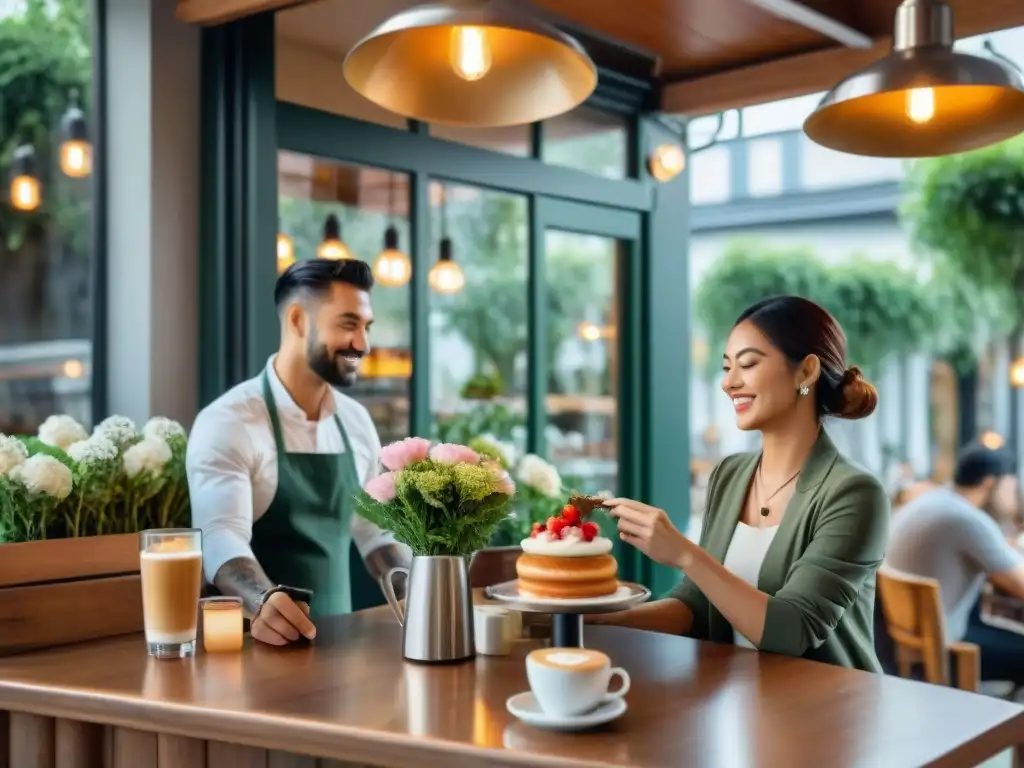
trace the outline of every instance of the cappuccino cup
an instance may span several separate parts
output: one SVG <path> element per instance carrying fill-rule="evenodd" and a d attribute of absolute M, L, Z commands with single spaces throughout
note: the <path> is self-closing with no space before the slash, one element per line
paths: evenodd
<path fill-rule="evenodd" d="M 554 648 L 534 649 L 526 658 L 526 666 L 529 685 L 536 701 L 545 714 L 563 717 L 583 714 L 606 702 L 625 696 L 631 686 L 628 673 L 622 668 L 612 667 L 608 656 L 600 651 L 581 648 Z M 622 683 L 615 691 L 608 691 L 613 677 L 619 677 Z"/>

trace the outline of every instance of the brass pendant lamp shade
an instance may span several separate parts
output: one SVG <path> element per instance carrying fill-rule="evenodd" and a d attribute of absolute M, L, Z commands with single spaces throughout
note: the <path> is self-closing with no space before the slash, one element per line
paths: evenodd
<path fill-rule="evenodd" d="M 582 47 L 572 38 L 530 14 L 529 4 L 521 0 L 453 0 L 417 6 L 391 17 L 353 47 L 344 61 L 344 77 L 357 92 L 376 104 L 405 117 L 431 123 L 484 127 L 499 127 L 537 122 L 567 112 L 586 100 L 597 85 L 597 68 Z"/>
<path fill-rule="evenodd" d="M 1024 131 L 1024 84 L 1019 73 L 996 61 L 953 51 L 953 23 L 951 7 L 938 0 L 906 0 L 897 8 L 893 53 L 840 82 L 825 96 L 814 113 L 804 123 L 804 132 L 814 141 L 831 149 L 858 155 L 901 158 L 940 156 L 973 150 L 1014 136 Z"/>

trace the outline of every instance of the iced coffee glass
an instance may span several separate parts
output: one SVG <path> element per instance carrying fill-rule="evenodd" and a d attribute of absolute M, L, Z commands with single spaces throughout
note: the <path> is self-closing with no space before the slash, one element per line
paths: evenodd
<path fill-rule="evenodd" d="M 202 575 L 202 538 L 200 529 L 156 529 L 140 532 L 140 562 L 145 634 L 149 655 L 159 658 L 185 658 L 195 655 L 198 614 Z"/>

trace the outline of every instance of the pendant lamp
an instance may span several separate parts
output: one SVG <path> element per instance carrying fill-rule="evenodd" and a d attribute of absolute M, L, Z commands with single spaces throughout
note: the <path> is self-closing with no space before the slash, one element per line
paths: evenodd
<path fill-rule="evenodd" d="M 1024 131 L 1024 84 L 1020 74 L 1000 62 L 954 51 L 953 15 L 950 6 L 939 0 L 903 0 L 896 12 L 892 53 L 842 81 L 824 96 L 816 111 L 804 122 L 804 131 L 814 142 L 835 150 L 858 155 L 884 157 L 925 157 L 946 155 L 972 150 L 1004 140 Z"/>
<path fill-rule="evenodd" d="M 416 6 L 391 17 L 353 47 L 344 61 L 344 76 L 353 89 L 377 105 L 405 117 L 431 123 L 484 127 L 495 127 L 534 123 L 569 111 L 585 101 L 597 86 L 597 67 L 576 40 L 531 14 L 526 0 L 451 0 Z"/>
<path fill-rule="evenodd" d="M 399 287 L 408 283 L 411 276 L 411 263 L 409 257 L 399 249 L 399 237 L 397 229 L 393 223 L 395 212 L 395 204 L 394 195 L 395 191 L 394 174 L 389 174 L 389 223 L 384 236 L 384 245 L 383 249 L 376 258 L 373 270 L 376 282 L 385 287 Z"/>
<path fill-rule="evenodd" d="M 346 260 L 354 258 L 346 245 L 341 238 L 341 230 L 340 221 L 335 214 L 329 214 L 325 220 L 324 237 L 317 250 L 317 256 L 322 259 L 333 260 Z"/>

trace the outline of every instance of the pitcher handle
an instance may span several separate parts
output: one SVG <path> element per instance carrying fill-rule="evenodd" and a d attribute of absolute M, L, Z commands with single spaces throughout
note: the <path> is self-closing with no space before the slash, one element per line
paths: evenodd
<path fill-rule="evenodd" d="M 398 573 L 404 573 L 408 581 L 410 573 L 408 568 L 400 566 L 395 566 L 381 579 L 381 588 L 388 603 L 396 617 L 400 625 L 404 627 L 405 611 L 396 595 L 393 580 L 394 575 Z"/>

